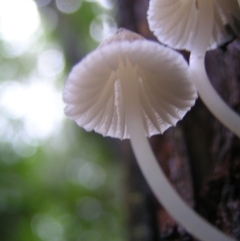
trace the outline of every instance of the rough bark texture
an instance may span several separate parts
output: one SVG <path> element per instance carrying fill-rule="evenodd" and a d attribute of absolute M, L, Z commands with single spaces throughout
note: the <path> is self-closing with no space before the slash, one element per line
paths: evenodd
<path fill-rule="evenodd" d="M 230 132 L 215 119 L 199 99 L 194 107 L 178 125 L 178 127 L 169 129 L 164 135 L 154 137 L 150 140 L 154 151 L 162 167 L 172 183 L 189 205 L 196 209 L 198 213 L 225 232 L 236 239 L 240 240 L 240 140 Z M 182 240 L 195 240 L 186 233 L 161 207 L 154 198 L 137 167 L 128 142 L 122 145 L 126 152 L 131 153 L 131 160 L 126 164 L 128 172 L 128 186 L 127 193 L 129 208 L 129 240 L 133 241 Z M 226 102 L 240 114 L 240 37 L 222 48 L 208 52 L 206 56 L 206 68 L 211 82 Z M 118 0 L 119 6 L 119 26 L 138 32 L 148 39 L 156 39 L 149 30 L 146 18 L 146 13 L 148 6 L 148 0 Z"/>

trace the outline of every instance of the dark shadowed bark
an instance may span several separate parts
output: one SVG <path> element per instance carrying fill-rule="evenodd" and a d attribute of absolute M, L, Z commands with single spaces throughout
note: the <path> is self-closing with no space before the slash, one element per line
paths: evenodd
<path fill-rule="evenodd" d="M 196 104 L 176 128 L 171 128 L 162 135 L 152 137 L 150 141 L 160 164 L 168 177 L 185 201 L 210 222 L 228 234 L 240 240 L 240 140 L 215 119 L 198 98 Z M 129 240 L 133 241 L 182 240 L 195 240 L 186 233 L 161 207 L 154 198 L 137 167 L 128 142 L 123 143 L 125 153 L 130 153 L 131 158 L 127 163 L 127 197 L 129 209 Z M 240 37 L 221 48 L 208 52 L 206 56 L 206 70 L 213 85 L 227 103 L 240 114 Z M 146 13 L 148 6 L 148 0 L 118 0 L 119 6 L 119 26 L 138 32 L 148 39 L 156 40 L 148 28 Z M 182 53 L 187 57 L 187 53 Z"/>

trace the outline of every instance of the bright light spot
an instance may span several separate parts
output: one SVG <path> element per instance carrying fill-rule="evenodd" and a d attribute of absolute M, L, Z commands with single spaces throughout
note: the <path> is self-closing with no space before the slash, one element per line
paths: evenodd
<path fill-rule="evenodd" d="M 97 2 L 104 8 L 107 9 L 112 9 L 113 7 L 113 1 L 109 0 L 94 0 Z"/>
<path fill-rule="evenodd" d="M 114 19 L 110 16 L 105 14 L 100 14 L 102 15 L 98 15 L 91 23 L 90 28 L 90 33 L 93 39 L 97 41 L 97 42 L 101 42 L 107 38 L 113 35 L 117 30 L 117 25 Z"/>
<path fill-rule="evenodd" d="M 61 224 L 56 220 L 46 215 L 36 215 L 32 220 L 32 228 L 35 233 L 43 240 L 49 241 L 58 240 L 60 241 L 64 240 L 63 237 L 63 228 Z"/>
<path fill-rule="evenodd" d="M 93 2 L 97 3 L 102 7 L 106 9 L 110 9 L 109 10 L 113 8 L 113 1 L 111 0 L 84 0 L 88 2 Z"/>
<path fill-rule="evenodd" d="M 49 83 L 42 82 L 38 81 L 24 85 L 13 81 L 6 84 L 0 85 L 0 107 L 1 113 L 5 113 L 6 116 L 11 119 L 22 119 L 25 131 L 31 138 L 42 139 L 46 138 L 55 131 L 60 128 L 61 121 L 63 117 L 63 104 L 61 99 L 61 93 L 59 92 Z"/>
<path fill-rule="evenodd" d="M 27 134 L 23 132 L 19 132 L 21 133 L 16 134 L 12 140 L 13 149 L 16 154 L 21 157 L 29 157 L 35 154 L 36 150 L 36 146 L 34 142 Z"/>
<path fill-rule="evenodd" d="M 100 187 L 104 184 L 106 177 L 105 170 L 104 172 L 103 168 L 96 164 L 87 162 L 83 164 L 79 170 L 78 175 L 79 183 L 86 188 L 91 189 L 96 189 Z"/>
<path fill-rule="evenodd" d="M 82 185 L 83 186 L 88 189 L 92 189 L 91 190 L 99 188 L 104 184 L 106 178 L 106 174 L 103 168 L 99 165 L 94 163 L 90 163 L 83 160 L 81 160 L 75 159 L 77 160 L 72 160 L 68 165 L 66 169 L 66 176 L 71 182 Z"/>
<path fill-rule="evenodd" d="M 12 119 L 16 119 L 24 117 L 24 115 L 26 111 L 26 101 L 24 95 L 25 95 L 25 91 L 23 86 L 17 82 L 13 81 L 10 81 L 6 83 L 1 85 L 0 86 L 0 105 L 3 110 L 8 117 Z"/>
<path fill-rule="evenodd" d="M 57 7 L 59 10 L 60 11 L 64 13 L 70 14 L 76 12 L 80 7 L 82 3 L 82 0 L 56 0 L 56 3 Z"/>
<path fill-rule="evenodd" d="M 28 48 L 30 43 L 27 41 L 19 41 L 15 42 L 3 42 L 3 50 L 1 54 L 5 57 L 8 58 L 13 58 L 18 56 L 24 53 Z"/>
<path fill-rule="evenodd" d="M 1 142 L 11 142 L 14 135 L 14 131 L 12 127 L 9 123 L 9 122 L 5 116 L 1 115 L 0 116 L 0 136 Z"/>
<path fill-rule="evenodd" d="M 64 68 L 65 64 L 63 53 L 60 51 L 55 49 L 51 49 L 46 51 L 41 54 L 40 55 L 38 59 L 38 69 L 40 76 L 48 78 L 54 78 L 62 72 Z"/>
<path fill-rule="evenodd" d="M 0 37 L 7 41 L 21 41 L 25 40 L 31 36 L 38 28 L 40 24 L 40 20 L 36 5 L 33 0 L 0 0 Z"/>

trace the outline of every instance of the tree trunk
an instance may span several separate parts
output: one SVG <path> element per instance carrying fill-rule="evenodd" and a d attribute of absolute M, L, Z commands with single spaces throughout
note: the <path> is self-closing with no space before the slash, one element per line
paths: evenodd
<path fill-rule="evenodd" d="M 171 128 L 162 135 L 152 137 L 150 141 L 160 164 L 172 183 L 185 201 L 207 220 L 229 235 L 240 240 L 240 140 L 215 119 L 199 98 L 194 107 L 175 128 Z M 136 164 L 128 142 L 123 142 L 124 153 L 130 153 L 130 159 L 127 163 L 127 196 L 129 215 L 129 240 L 133 241 L 182 240 L 195 240 L 178 225 L 157 202 L 145 182 Z M 208 75 L 213 85 L 225 101 L 240 114 L 240 37 L 225 46 L 207 53 L 205 62 Z M 142 35 L 147 39 L 156 40 L 148 28 L 146 17 L 148 6 L 148 0 L 118 0 L 119 18 L 119 26 L 132 30 Z M 182 52 L 187 59 L 189 53 Z"/>

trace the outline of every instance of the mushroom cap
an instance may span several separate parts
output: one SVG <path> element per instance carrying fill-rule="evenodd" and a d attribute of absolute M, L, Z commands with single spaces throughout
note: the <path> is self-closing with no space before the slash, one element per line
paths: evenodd
<path fill-rule="evenodd" d="M 134 71 L 137 81 L 140 105 L 146 136 L 162 133 L 168 128 L 175 125 L 186 113 L 194 104 L 197 97 L 196 90 L 189 77 L 189 69 L 187 64 L 183 57 L 175 51 L 150 41 L 139 38 L 132 40 L 124 40 L 112 42 L 108 45 L 104 45 L 87 55 L 82 61 L 75 65 L 69 75 L 63 91 L 63 99 L 66 105 L 65 110 L 65 114 L 75 121 L 80 126 L 89 131 L 94 130 L 104 136 L 109 136 L 122 139 L 129 138 L 129 135 L 125 121 L 125 110 L 127 106 L 123 98 L 121 80 L 119 76 L 119 71 Z M 130 82 L 134 80 L 129 79 Z"/>
<path fill-rule="evenodd" d="M 191 51 L 193 42 L 196 36 L 199 18 L 205 16 L 199 16 L 198 5 L 198 0 L 173 0 L 175 1 L 167 0 L 151 0 L 149 4 L 148 15 L 149 28 L 151 29 L 160 42 L 176 49 L 185 49 Z M 215 48 L 231 40 L 235 35 L 239 35 L 240 29 L 238 22 L 240 19 L 240 12 L 237 0 L 212 0 L 214 8 L 214 24 L 212 36 L 209 45 L 209 49 Z"/>

